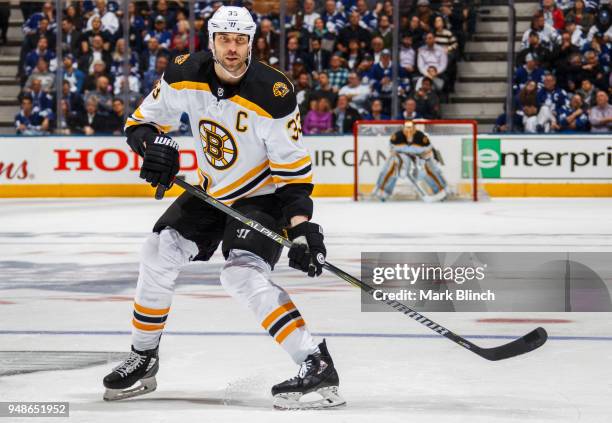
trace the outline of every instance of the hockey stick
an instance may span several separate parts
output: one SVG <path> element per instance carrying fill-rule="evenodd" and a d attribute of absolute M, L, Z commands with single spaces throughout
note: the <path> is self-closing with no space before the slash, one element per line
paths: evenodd
<path fill-rule="evenodd" d="M 497 347 L 483 348 L 456 334 L 431 320 L 407 306 L 393 300 L 385 300 L 384 303 L 413 319 L 437 333 L 480 356 L 488 360 L 496 361 L 513 357 L 532 351 L 542 346 L 547 341 L 547 333 L 544 328 L 540 327 L 509 343 Z M 173 181 L 190 194 L 199 198 L 213 207 L 227 214 L 281 245 L 288 248 L 292 247 L 292 242 L 242 214 L 236 210 L 220 202 L 201 189 L 177 178 Z M 323 267 L 347 282 L 373 296 L 376 289 L 345 272 L 337 267 L 326 261 Z M 158 192 L 165 188 L 158 188 Z"/>

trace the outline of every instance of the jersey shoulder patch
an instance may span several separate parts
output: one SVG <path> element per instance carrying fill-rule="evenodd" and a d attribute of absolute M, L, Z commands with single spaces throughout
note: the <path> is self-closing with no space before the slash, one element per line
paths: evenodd
<path fill-rule="evenodd" d="M 260 62 L 255 61 L 251 64 L 252 68 L 247 83 L 241 88 L 240 95 L 250 101 L 258 105 L 274 119 L 282 118 L 294 112 L 297 102 L 293 85 L 290 81 L 281 71 Z"/>
<path fill-rule="evenodd" d="M 164 80 L 170 85 L 174 83 L 186 81 L 201 82 L 207 82 L 207 77 L 213 64 L 212 53 L 204 51 L 200 51 L 195 53 L 178 56 L 168 64 L 168 66 L 164 74 Z"/>

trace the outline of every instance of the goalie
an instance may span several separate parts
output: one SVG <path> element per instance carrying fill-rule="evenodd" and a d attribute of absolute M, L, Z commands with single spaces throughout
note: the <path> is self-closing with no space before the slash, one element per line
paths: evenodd
<path fill-rule="evenodd" d="M 421 199 L 426 202 L 443 201 L 447 195 L 446 189 L 447 183 L 438 164 L 443 164 L 441 154 L 432 146 L 426 133 L 417 129 L 413 121 L 409 120 L 404 123 L 403 128 L 392 135 L 390 139 L 390 155 L 378 178 L 373 195 L 381 201 L 385 201 L 391 197 L 395 188 L 398 178 L 406 178 L 415 189 Z"/>

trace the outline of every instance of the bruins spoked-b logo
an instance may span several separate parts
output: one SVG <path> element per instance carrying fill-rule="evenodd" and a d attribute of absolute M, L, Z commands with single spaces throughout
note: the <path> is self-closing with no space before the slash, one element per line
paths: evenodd
<path fill-rule="evenodd" d="M 232 166 L 237 158 L 238 152 L 235 140 L 231 132 L 216 122 L 202 118 L 199 123 L 199 132 L 205 156 L 208 162 L 215 168 L 219 170 L 224 170 Z"/>

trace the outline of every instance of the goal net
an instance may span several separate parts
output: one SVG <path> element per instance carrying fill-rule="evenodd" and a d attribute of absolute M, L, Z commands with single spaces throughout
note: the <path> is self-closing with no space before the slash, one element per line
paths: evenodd
<path fill-rule="evenodd" d="M 433 147 L 442 155 L 438 164 L 447 183 L 448 199 L 477 201 L 487 197 L 480 184 L 477 156 L 477 122 L 470 120 L 414 120 L 417 129 L 428 134 Z M 391 120 L 389 121 L 357 121 L 353 127 L 355 156 L 354 175 L 354 201 L 373 199 L 377 180 L 390 154 L 390 139 L 393 134 L 402 129 L 405 121 L 401 120 Z M 413 184 L 406 178 L 400 176 L 390 199 L 401 200 L 418 199 L 418 194 Z"/>

